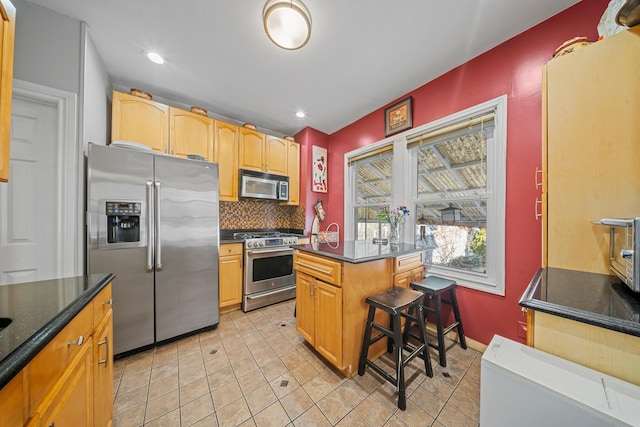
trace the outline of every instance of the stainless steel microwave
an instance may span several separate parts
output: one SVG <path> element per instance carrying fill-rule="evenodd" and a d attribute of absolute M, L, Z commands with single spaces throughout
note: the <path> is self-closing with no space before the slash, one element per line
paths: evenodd
<path fill-rule="evenodd" d="M 252 198 L 268 200 L 285 201 L 289 201 L 289 177 L 248 170 L 240 169 L 240 198 Z"/>
<path fill-rule="evenodd" d="M 610 269 L 628 286 L 635 292 L 640 292 L 640 217 L 636 217 L 629 219 L 611 219 L 607 218 L 599 220 L 595 223 L 610 227 Z"/>

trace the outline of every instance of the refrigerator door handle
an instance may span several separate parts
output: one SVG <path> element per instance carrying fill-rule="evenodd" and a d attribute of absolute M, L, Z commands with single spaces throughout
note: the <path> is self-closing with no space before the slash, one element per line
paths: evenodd
<path fill-rule="evenodd" d="M 160 217 L 160 199 L 161 201 L 160 192 L 160 182 L 156 181 L 155 184 L 155 220 L 154 222 L 155 226 L 156 248 L 156 263 L 155 267 L 157 272 L 162 270 L 161 251 L 161 235 L 160 228 L 161 230 Z"/>
<path fill-rule="evenodd" d="M 152 207 L 153 203 L 152 196 L 152 184 L 151 180 L 146 182 L 147 200 L 147 259 L 146 268 L 147 272 L 153 272 L 153 237 L 151 221 L 152 221 Z"/>

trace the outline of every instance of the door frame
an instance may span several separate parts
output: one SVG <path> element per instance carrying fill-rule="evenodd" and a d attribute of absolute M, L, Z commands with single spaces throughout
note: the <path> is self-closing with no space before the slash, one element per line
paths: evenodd
<path fill-rule="evenodd" d="M 57 243 L 52 254 L 56 260 L 57 277 L 69 277 L 83 274 L 82 251 L 84 224 L 83 170 L 83 156 L 78 144 L 77 131 L 77 94 L 13 78 L 13 97 L 30 102 L 40 103 L 52 106 L 57 110 L 56 160 L 57 164 L 56 186 L 57 190 L 56 198 L 60 202 L 57 207 L 58 223 L 55 231 Z"/>

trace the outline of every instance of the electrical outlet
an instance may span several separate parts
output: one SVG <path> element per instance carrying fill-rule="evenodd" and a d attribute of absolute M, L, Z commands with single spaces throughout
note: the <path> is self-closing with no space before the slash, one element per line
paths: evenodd
<path fill-rule="evenodd" d="M 524 321 L 518 321 L 517 324 L 517 335 L 518 337 L 526 339 L 527 335 L 527 323 Z"/>

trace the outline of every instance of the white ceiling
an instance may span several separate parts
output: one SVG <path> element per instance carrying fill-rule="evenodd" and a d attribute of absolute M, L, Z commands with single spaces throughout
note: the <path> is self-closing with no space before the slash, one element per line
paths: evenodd
<path fill-rule="evenodd" d="M 330 134 L 550 17 L 574 4 L 578 0 L 395 0 L 303 0 L 310 12 L 313 24 L 310 42 L 301 50 L 289 51 L 278 48 L 267 39 L 262 26 L 262 11 L 266 0 L 29 0 L 87 23 L 90 35 L 115 85 L 124 88 L 140 88 L 160 97 L 206 108 L 212 116 L 224 116 L 242 122 L 250 122 L 263 129 L 282 134 L 293 135 L 308 126 Z M 143 55 L 144 50 L 154 50 L 165 56 L 168 62 L 163 67 L 151 63 Z M 294 114 L 299 109 L 308 115 L 302 119 L 296 118 Z"/>

